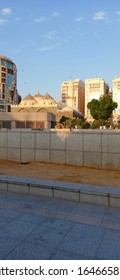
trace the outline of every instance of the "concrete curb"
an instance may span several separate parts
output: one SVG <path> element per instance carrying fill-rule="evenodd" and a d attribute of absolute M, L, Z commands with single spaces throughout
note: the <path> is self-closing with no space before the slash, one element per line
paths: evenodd
<path fill-rule="evenodd" d="M 115 207 L 120 208 L 120 189 L 118 188 L 107 187 L 91 185 L 72 183 L 56 181 L 43 180 L 27 178 L 23 177 L 8 176 L 0 175 L 0 191 L 5 191 L 24 194 L 40 196 L 44 196 L 53 198 L 64 199 L 74 201 L 90 203 L 107 206 L 108 207 Z"/>

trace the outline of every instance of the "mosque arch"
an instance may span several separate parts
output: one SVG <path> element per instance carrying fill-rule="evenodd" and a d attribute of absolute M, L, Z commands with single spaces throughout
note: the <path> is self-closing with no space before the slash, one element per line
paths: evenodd
<path fill-rule="evenodd" d="M 21 108 L 18 112 L 29 112 L 29 110 L 25 108 Z"/>
<path fill-rule="evenodd" d="M 38 109 L 37 113 L 40 112 L 47 112 L 49 111 L 45 108 L 41 108 L 39 109 Z"/>

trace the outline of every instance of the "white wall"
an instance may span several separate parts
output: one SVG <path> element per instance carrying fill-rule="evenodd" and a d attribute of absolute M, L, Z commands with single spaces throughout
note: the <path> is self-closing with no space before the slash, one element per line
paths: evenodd
<path fill-rule="evenodd" d="M 120 134 L 119 130 L 76 130 L 72 131 L 66 130 L 45 130 L 41 131 L 21 130 L 0 130 L 0 159 L 11 160 L 21 162 L 39 161 L 46 162 L 75 165 L 82 166 L 95 167 L 104 169 L 120 169 Z"/>

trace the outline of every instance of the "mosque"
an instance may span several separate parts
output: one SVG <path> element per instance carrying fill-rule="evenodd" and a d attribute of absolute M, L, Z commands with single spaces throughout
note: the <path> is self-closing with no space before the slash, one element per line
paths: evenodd
<path fill-rule="evenodd" d="M 39 130 L 55 128 L 57 124 L 62 117 L 63 116 L 71 118 L 83 118 L 83 114 L 77 109 L 69 106 L 67 106 L 53 98 L 52 96 L 47 93 L 45 95 L 41 95 L 39 92 L 33 96 L 29 94 L 25 97 L 20 102 L 19 104 L 11 104 L 11 111 L 9 112 L 0 112 L 0 129 L 37 129 Z"/>
<path fill-rule="evenodd" d="M 68 117 L 82 117 L 83 115 L 77 109 L 72 107 L 66 106 L 59 101 L 55 99 L 50 95 L 47 92 L 45 95 L 41 95 L 39 92 L 33 96 L 30 94 L 29 94 L 24 98 L 22 100 L 19 104 L 20 105 L 12 105 L 11 108 L 11 112 L 42 112 L 44 111 L 49 112 L 55 114 L 56 118 L 56 121 L 60 121 L 58 120 L 64 115 Z"/>

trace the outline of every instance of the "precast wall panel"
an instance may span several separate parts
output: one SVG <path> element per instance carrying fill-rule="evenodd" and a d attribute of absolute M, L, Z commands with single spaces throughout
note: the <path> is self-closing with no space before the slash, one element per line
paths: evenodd
<path fill-rule="evenodd" d="M 27 162 L 36 161 L 50 163 L 66 164 L 78 166 L 86 166 L 95 168 L 106 169 L 111 169 L 120 170 L 120 134 L 119 130 L 81 130 L 76 130 L 72 131 L 68 130 L 45 130 L 41 131 L 24 129 L 24 130 L 15 129 L 11 130 L 0 129 L 0 159 L 11 160 L 24 163 Z"/>

